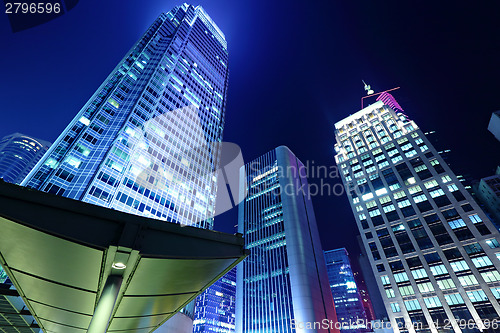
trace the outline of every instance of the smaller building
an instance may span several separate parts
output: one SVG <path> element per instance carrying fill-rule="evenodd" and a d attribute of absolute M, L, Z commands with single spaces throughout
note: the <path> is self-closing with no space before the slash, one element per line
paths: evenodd
<path fill-rule="evenodd" d="M 341 325 L 341 332 L 346 333 L 352 333 L 367 332 L 368 320 L 365 312 L 363 302 L 357 286 L 347 250 L 344 248 L 334 250 L 324 251 L 329 282 L 335 306 L 338 321 Z"/>
<path fill-rule="evenodd" d="M 235 332 L 235 308 L 236 286 L 236 268 L 234 268 L 211 286 L 196 299 L 196 303 L 193 327 L 193 333 L 209 332 L 214 333 L 231 333 Z"/>
<path fill-rule="evenodd" d="M 492 176 L 486 177 L 481 179 L 479 183 L 475 192 L 477 200 L 479 200 L 486 212 L 498 228 L 500 224 L 500 167 L 497 167 L 496 174 Z"/>
<path fill-rule="evenodd" d="M 41 140 L 19 133 L 14 133 L 3 137 L 0 141 L 0 178 L 7 182 L 18 184 L 22 181 L 50 147 L 51 143 L 47 141 Z"/>
<path fill-rule="evenodd" d="M 488 127 L 488 129 L 495 137 L 499 142 L 500 140 L 500 110 L 492 113 Z"/>

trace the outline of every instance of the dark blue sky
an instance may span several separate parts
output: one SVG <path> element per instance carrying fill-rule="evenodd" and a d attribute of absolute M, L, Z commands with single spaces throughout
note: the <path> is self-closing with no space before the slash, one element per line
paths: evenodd
<path fill-rule="evenodd" d="M 500 156 L 500 145 L 486 129 L 491 112 L 500 109 L 500 18 L 500 6 L 491 1 L 487 4 L 426 2 L 386 1 L 300 1 L 224 0 L 193 3 L 202 5 L 224 32 L 228 41 L 230 74 L 224 140 L 240 144 L 247 162 L 281 144 L 290 147 L 303 162 L 312 161 L 317 165 L 333 165 L 334 123 L 359 109 L 363 92 L 362 79 L 371 84 L 375 92 L 401 86 L 394 95 L 410 117 L 425 131 L 437 130 L 440 143 L 437 148 L 452 149 L 450 161 L 454 169 L 479 178 L 493 173 Z M 4 13 L 0 19 L 2 86 L 0 93 L 0 137 L 16 131 L 53 141 L 160 12 L 169 10 L 181 1 L 80 0 L 79 4 L 68 13 L 48 23 L 22 32 L 12 33 Z M 355 242 L 356 228 L 346 197 L 324 196 L 313 198 L 324 249 L 346 247 L 353 255 L 359 251 Z M 234 210 L 216 219 L 216 228 L 231 231 L 237 217 Z M 330 185 L 341 180 L 329 179 Z"/>

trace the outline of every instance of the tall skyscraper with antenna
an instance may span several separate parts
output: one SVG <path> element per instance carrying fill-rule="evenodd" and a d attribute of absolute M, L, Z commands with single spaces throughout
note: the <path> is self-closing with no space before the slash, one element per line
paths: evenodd
<path fill-rule="evenodd" d="M 160 15 L 124 57 L 82 108 L 23 182 L 24 186 L 126 212 L 190 226 L 212 229 L 217 187 L 217 171 L 221 155 L 220 150 L 224 125 L 228 72 L 228 54 L 225 36 L 201 6 L 184 4 Z M 192 318 L 194 302 L 182 311 Z"/>
<path fill-rule="evenodd" d="M 212 228 L 217 182 L 216 171 L 219 161 L 219 152 L 216 144 L 222 140 L 228 73 L 227 64 L 228 58 L 227 47 L 224 35 L 203 9 L 185 4 L 160 15 L 121 61 L 78 113 L 52 146 L 48 152 L 25 179 L 23 185 L 40 190 L 135 214 L 153 217 L 167 221 L 206 228 Z"/>
<path fill-rule="evenodd" d="M 377 101 L 335 124 L 336 144 L 336 162 L 341 171 L 343 181 L 367 253 L 393 327 L 395 332 L 480 332 L 498 332 L 498 324 L 492 324 L 500 319 L 500 260 L 499 233 L 417 125 L 405 115 L 393 96 L 385 92 L 377 96 Z"/>

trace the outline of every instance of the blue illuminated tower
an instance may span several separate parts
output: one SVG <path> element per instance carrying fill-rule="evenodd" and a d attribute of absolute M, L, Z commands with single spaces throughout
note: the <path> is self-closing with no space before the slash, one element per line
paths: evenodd
<path fill-rule="evenodd" d="M 0 141 L 0 178 L 7 182 L 16 183 L 20 183 L 37 163 L 51 145 L 50 142 L 33 138 L 19 133 L 15 133 L 4 137 Z"/>
<path fill-rule="evenodd" d="M 285 332 L 339 332 L 335 327 L 336 317 L 314 213 L 303 165 L 287 147 L 281 146 L 246 164 L 240 173 L 240 189 L 248 188 L 248 195 L 239 206 L 238 231 L 244 235 L 246 247 L 251 253 L 237 268 L 236 327 L 236 333 Z M 327 323 L 327 325 L 310 329 L 306 326 L 316 323 Z"/>
<path fill-rule="evenodd" d="M 206 228 L 212 228 L 217 177 L 212 174 L 219 162 L 219 153 L 213 144 L 222 141 L 228 72 L 227 65 L 227 48 L 224 35 L 202 8 L 185 4 L 160 15 L 116 67 L 57 139 L 48 152 L 24 181 L 23 185 L 40 190 L 135 214 Z"/>
<path fill-rule="evenodd" d="M 348 333 L 366 332 L 367 319 L 360 294 L 357 286 L 355 280 L 348 254 L 345 248 L 340 249 L 332 250 L 324 252 L 328 277 L 333 298 L 338 321 L 346 324 L 346 329 L 341 329 L 341 332 Z"/>
<path fill-rule="evenodd" d="M 236 268 L 234 268 L 223 277 L 216 282 L 202 294 L 197 298 L 193 326 L 193 333 L 211 332 L 216 333 L 233 333 L 235 330 L 235 312 L 236 280 Z"/>
<path fill-rule="evenodd" d="M 228 75 L 228 53 L 224 34 L 201 7 L 184 4 L 160 15 L 109 75 L 65 129 L 45 155 L 25 179 L 21 185 L 55 194 L 130 213 L 186 225 L 212 229 L 217 187 L 217 174 L 220 158 L 220 144 L 223 133 Z M 188 307 L 183 312 L 193 317 L 193 309 Z"/>

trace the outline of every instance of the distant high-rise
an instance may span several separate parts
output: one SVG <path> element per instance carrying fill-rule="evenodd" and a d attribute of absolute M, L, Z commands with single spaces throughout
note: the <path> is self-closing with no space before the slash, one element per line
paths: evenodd
<path fill-rule="evenodd" d="M 16 133 L 3 137 L 0 141 L 0 178 L 7 182 L 18 184 L 21 182 L 37 163 L 51 145 L 51 143 L 47 141 L 36 139 L 20 133 Z"/>
<path fill-rule="evenodd" d="M 248 188 L 248 195 L 239 206 L 238 231 L 244 235 L 246 247 L 251 253 L 237 268 L 236 327 L 236 333 L 299 332 L 339 332 L 334 327 L 336 318 L 313 208 L 304 171 L 304 166 L 287 147 L 281 146 L 248 163 L 240 172 L 240 189 Z M 307 328 L 315 323 L 327 323 L 324 327 Z"/>
<path fill-rule="evenodd" d="M 481 179 L 479 183 L 477 184 L 475 193 L 479 203 L 483 204 L 486 211 L 494 222 L 496 226 L 500 226 L 500 167 L 497 167 L 496 175 L 489 176 Z"/>
<path fill-rule="evenodd" d="M 221 154 L 218 143 L 222 142 L 228 77 L 228 52 L 224 35 L 202 7 L 184 4 L 160 15 L 125 56 L 74 118 L 22 184 L 31 188 L 130 213 L 186 225 L 212 229 L 217 187 L 217 171 Z M 187 307 L 182 311 L 189 317 L 194 316 L 192 307 Z"/>
<path fill-rule="evenodd" d="M 216 282 L 202 294 L 197 298 L 193 326 L 193 333 L 211 332 L 216 333 L 231 333 L 235 332 L 235 313 L 236 281 L 236 268 L 234 268 L 223 277 Z"/>
<path fill-rule="evenodd" d="M 500 319 L 500 286 L 500 235 L 417 125 L 401 112 L 393 110 L 382 101 L 394 100 L 382 98 L 373 104 L 336 123 L 336 159 L 365 247 L 388 313 L 395 332 L 417 332 L 411 323 L 415 323 L 416 329 L 423 327 L 419 332 L 478 332 L 477 326 L 491 327 L 491 321 Z M 495 332 L 499 330 L 490 328 L 483 331 Z"/>
<path fill-rule="evenodd" d="M 488 125 L 488 129 L 495 137 L 499 142 L 500 140 L 500 109 L 499 111 L 493 112 Z"/>
<path fill-rule="evenodd" d="M 366 332 L 369 321 L 366 315 L 361 297 L 354 276 L 347 250 L 343 248 L 332 250 L 324 251 L 329 282 L 334 302 L 337 319 L 340 323 L 346 323 L 340 331 L 346 333 L 353 333 Z"/>
<path fill-rule="evenodd" d="M 220 154 L 216 143 L 222 141 L 228 73 L 227 65 L 228 55 L 224 35 L 202 8 L 185 4 L 160 15 L 126 55 L 66 128 L 35 168 L 24 180 L 23 185 L 44 191 L 135 214 L 158 218 L 163 220 L 212 229 L 217 178 L 213 173 L 217 169 Z"/>

